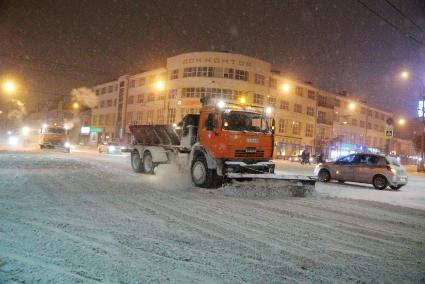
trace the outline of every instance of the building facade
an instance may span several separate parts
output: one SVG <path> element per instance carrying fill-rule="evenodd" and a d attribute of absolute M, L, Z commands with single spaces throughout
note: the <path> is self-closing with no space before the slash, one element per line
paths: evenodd
<path fill-rule="evenodd" d="M 98 105 L 92 109 L 91 127 L 101 130 L 94 139 L 100 140 L 117 139 L 129 141 L 129 124 L 170 124 L 177 123 L 187 114 L 199 112 L 201 106 L 200 99 L 207 96 L 231 102 L 237 102 L 242 99 L 249 105 L 273 107 L 276 125 L 275 156 L 285 158 L 299 154 L 302 149 L 307 149 L 312 153 L 323 152 L 326 156 L 334 158 L 341 155 L 357 151 L 383 152 L 391 148 L 391 143 L 384 137 L 388 119 L 393 117 L 392 113 L 372 107 L 345 94 L 336 94 L 319 89 L 311 84 L 294 81 L 284 77 L 272 70 L 271 64 L 262 60 L 243 55 L 221 52 L 192 52 L 168 58 L 165 67 L 132 75 L 124 75 L 112 81 L 92 87 L 98 98 Z"/>

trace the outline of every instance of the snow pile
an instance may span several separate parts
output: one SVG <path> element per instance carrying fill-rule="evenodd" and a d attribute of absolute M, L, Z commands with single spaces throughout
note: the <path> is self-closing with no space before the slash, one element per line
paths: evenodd
<path fill-rule="evenodd" d="M 222 187 L 218 191 L 223 193 L 223 195 L 228 196 L 233 196 L 237 197 L 258 199 L 277 198 L 288 197 L 292 196 L 299 197 L 303 197 L 311 195 L 314 191 L 314 185 L 304 185 L 299 182 L 294 182 L 279 180 L 257 180 L 253 181 L 252 180 L 248 181 L 232 181 L 232 183 L 227 184 Z"/>

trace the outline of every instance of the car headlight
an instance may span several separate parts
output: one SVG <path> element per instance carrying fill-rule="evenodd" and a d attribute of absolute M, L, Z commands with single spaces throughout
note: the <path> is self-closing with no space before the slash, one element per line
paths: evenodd
<path fill-rule="evenodd" d="M 110 151 L 115 151 L 116 150 L 115 146 L 109 146 L 108 149 Z"/>
<path fill-rule="evenodd" d="M 15 146 L 17 145 L 19 141 L 18 137 L 14 136 L 10 136 L 12 137 L 9 137 L 8 142 L 10 145 Z"/>
<path fill-rule="evenodd" d="M 71 146 L 69 142 L 65 142 L 64 145 L 65 148 L 70 148 L 70 146 Z"/>

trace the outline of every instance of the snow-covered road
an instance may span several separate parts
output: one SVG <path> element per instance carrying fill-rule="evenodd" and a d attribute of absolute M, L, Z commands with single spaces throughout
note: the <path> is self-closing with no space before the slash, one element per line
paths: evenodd
<path fill-rule="evenodd" d="M 127 156 L 100 155 L 87 152 L 61 153 L 53 152 L 20 152 L 0 151 L 0 283 L 90 283 L 94 282 L 117 283 L 221 283 L 355 282 L 417 283 L 425 280 L 425 211 L 369 201 L 334 198 L 320 185 L 316 195 L 304 198 L 251 199 L 225 196 L 220 191 L 192 188 L 188 177 L 181 177 L 171 165 L 160 168 L 156 177 L 133 173 L 130 169 Z M 363 187 L 362 191 L 373 190 Z"/>

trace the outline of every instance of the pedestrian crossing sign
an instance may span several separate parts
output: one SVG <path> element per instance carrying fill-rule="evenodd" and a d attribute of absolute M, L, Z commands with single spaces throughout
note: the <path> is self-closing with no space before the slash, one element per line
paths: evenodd
<path fill-rule="evenodd" d="M 394 135 L 394 133 L 393 128 L 391 128 L 387 127 L 385 131 L 385 137 L 388 139 L 392 139 Z"/>

